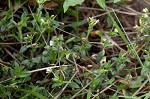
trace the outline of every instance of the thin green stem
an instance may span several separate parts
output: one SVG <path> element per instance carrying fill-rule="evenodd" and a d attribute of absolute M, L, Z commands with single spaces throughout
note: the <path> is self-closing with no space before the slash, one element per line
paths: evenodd
<path fill-rule="evenodd" d="M 110 17 L 115 27 L 116 27 L 117 30 L 118 30 L 118 32 L 126 44 L 127 44 L 127 46 L 129 46 L 131 50 L 132 49 L 133 51 L 130 50 L 132 54 L 135 55 L 136 58 L 139 62 L 141 64 L 142 67 L 144 66 L 140 58 L 138 55 L 135 49 L 131 43 L 130 39 L 128 38 L 127 33 L 125 31 L 121 23 L 119 20 L 117 16 L 113 10 L 114 13 L 119 23 L 119 25 L 121 26 L 121 28 L 118 26 L 117 22 L 114 19 L 110 13 L 110 11 L 107 9 L 106 10 L 110 18 Z M 124 33 L 125 33 L 126 37 L 124 36 Z M 122 32 L 123 29 L 123 32 Z M 122 30 L 121 29 L 122 28 Z M 123 32 L 124 32 L 124 33 Z M 127 38 L 126 38 L 127 37 Z"/>
<path fill-rule="evenodd" d="M 79 16 L 78 5 L 76 7 L 76 24 L 75 22 L 76 26 L 75 29 L 76 27 L 76 35 L 79 34 Z"/>

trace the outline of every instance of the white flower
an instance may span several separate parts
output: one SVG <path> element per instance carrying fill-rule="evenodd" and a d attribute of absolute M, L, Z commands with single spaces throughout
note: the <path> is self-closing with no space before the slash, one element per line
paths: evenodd
<path fill-rule="evenodd" d="M 137 25 L 136 25 L 132 28 L 136 28 L 135 29 L 140 27 Z"/>
<path fill-rule="evenodd" d="M 103 37 L 103 41 L 106 41 L 108 39 L 104 38 Z"/>
<path fill-rule="evenodd" d="M 45 22 L 44 19 L 41 19 L 41 22 L 44 23 Z"/>
<path fill-rule="evenodd" d="M 147 13 L 148 11 L 147 7 L 146 9 L 145 7 L 143 10 L 144 13 Z"/>
<path fill-rule="evenodd" d="M 54 42 L 52 41 L 50 41 L 50 46 L 53 46 Z"/>
<path fill-rule="evenodd" d="M 51 68 L 47 68 L 46 71 L 46 73 L 51 73 L 52 71 L 52 69 Z"/>
<path fill-rule="evenodd" d="M 95 24 L 96 24 L 100 21 L 98 20 L 100 19 L 96 20 Z"/>
<path fill-rule="evenodd" d="M 117 30 L 115 27 L 114 32 L 118 33 L 118 28 Z"/>
<path fill-rule="evenodd" d="M 146 14 L 144 14 L 144 17 L 147 18 L 149 16 Z"/>
<path fill-rule="evenodd" d="M 93 18 L 94 17 L 90 17 L 87 19 L 89 23 L 90 25 L 91 23 L 92 27 L 96 25 L 96 24 L 100 21 Z"/>

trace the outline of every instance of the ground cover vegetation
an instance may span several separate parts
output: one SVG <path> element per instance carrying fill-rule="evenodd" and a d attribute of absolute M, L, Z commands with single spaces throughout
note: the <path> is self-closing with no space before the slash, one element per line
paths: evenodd
<path fill-rule="evenodd" d="M 3 99 L 149 99 L 150 97 L 150 19 L 149 15 L 150 5 L 150 0 L 0 0 L 0 98 Z"/>

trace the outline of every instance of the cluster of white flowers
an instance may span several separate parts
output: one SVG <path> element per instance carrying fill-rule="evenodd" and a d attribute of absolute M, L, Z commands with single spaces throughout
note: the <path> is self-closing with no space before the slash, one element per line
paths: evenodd
<path fill-rule="evenodd" d="M 86 20 L 90 23 L 88 24 L 91 25 L 93 27 L 100 21 L 93 18 L 94 17 L 90 17 Z"/>
<path fill-rule="evenodd" d="M 145 13 L 143 17 L 147 18 L 148 16 L 148 14 L 146 14 L 150 11 L 146 8 L 144 8 L 143 11 Z"/>
<path fill-rule="evenodd" d="M 144 8 L 143 11 L 144 13 L 148 13 L 149 12 L 147 8 Z"/>
<path fill-rule="evenodd" d="M 134 28 L 141 32 L 142 34 L 145 27 L 146 27 L 148 23 L 147 24 L 147 19 L 150 17 L 148 16 L 149 10 L 146 8 L 144 8 L 143 11 L 144 14 L 142 16 L 139 21 L 140 26 L 137 25 L 132 28 Z"/>

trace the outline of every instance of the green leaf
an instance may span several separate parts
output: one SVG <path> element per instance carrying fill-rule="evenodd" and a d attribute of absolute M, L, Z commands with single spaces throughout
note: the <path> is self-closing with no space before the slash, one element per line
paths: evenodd
<path fill-rule="evenodd" d="M 63 83 L 54 83 L 52 86 L 52 88 L 58 87 L 63 85 Z"/>
<path fill-rule="evenodd" d="M 149 99 L 150 95 L 150 90 L 147 94 L 146 92 L 146 95 L 144 99 Z"/>
<path fill-rule="evenodd" d="M 71 42 L 76 38 L 74 37 L 73 37 L 69 39 L 65 42 L 67 43 Z"/>
<path fill-rule="evenodd" d="M 79 85 L 77 83 L 73 82 L 69 83 L 69 86 L 73 88 L 79 88 Z"/>
<path fill-rule="evenodd" d="M 31 94 L 35 96 L 39 99 L 48 99 L 46 97 L 39 93 L 34 90 L 30 90 L 22 89 L 18 89 L 25 92 L 28 94 Z M 22 96 L 22 98 L 23 98 L 23 97 Z"/>
<path fill-rule="evenodd" d="M 138 78 L 137 79 L 130 82 L 132 84 L 128 87 L 133 88 L 139 88 L 141 86 L 142 82 L 144 79 L 142 76 L 138 76 Z"/>
<path fill-rule="evenodd" d="M 87 94 L 87 98 L 85 99 L 91 99 L 92 93 L 91 95 L 91 91 L 90 87 Z"/>
<path fill-rule="evenodd" d="M 20 67 L 18 63 L 19 62 L 14 61 L 13 64 L 14 67 Z"/>
<path fill-rule="evenodd" d="M 96 0 L 97 2 L 100 6 L 101 7 L 104 9 L 106 8 L 105 0 Z"/>
<path fill-rule="evenodd" d="M 0 31 L 3 32 L 6 28 L 7 27 L 3 25 L 2 24 L 1 29 Z"/>
<path fill-rule="evenodd" d="M 68 9 L 66 13 L 67 15 L 76 17 L 77 15 L 77 11 L 73 9 Z"/>
<path fill-rule="evenodd" d="M 26 45 L 22 46 L 19 52 L 22 53 L 26 51 L 27 49 L 31 47 L 31 45 Z"/>
<path fill-rule="evenodd" d="M 30 73 L 29 71 L 24 71 L 26 70 L 22 71 L 20 74 L 20 77 L 27 77 L 31 74 Z"/>
<path fill-rule="evenodd" d="M 85 1 L 83 0 L 65 0 L 63 5 L 64 13 L 67 11 L 70 6 L 74 6 L 78 4 L 82 5 L 80 4 Z"/>

